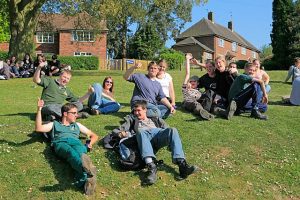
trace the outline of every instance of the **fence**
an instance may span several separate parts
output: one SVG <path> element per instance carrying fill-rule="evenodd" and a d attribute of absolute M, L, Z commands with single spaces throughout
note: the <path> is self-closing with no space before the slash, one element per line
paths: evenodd
<path fill-rule="evenodd" d="M 147 68 L 148 64 L 152 61 L 145 60 L 127 59 L 109 59 L 111 60 L 107 60 L 106 69 L 111 70 L 126 70 L 131 67 L 135 65 L 138 62 L 142 63 L 142 68 L 141 66 L 140 70 L 147 70 Z"/>

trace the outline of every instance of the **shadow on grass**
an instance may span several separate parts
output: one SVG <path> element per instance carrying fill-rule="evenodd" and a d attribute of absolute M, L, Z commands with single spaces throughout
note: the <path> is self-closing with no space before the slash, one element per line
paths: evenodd
<path fill-rule="evenodd" d="M 73 170 L 70 166 L 70 165 L 56 156 L 54 151 L 49 142 L 48 144 L 43 153 L 51 168 L 55 176 L 55 178 L 58 182 L 57 184 L 51 185 L 46 185 L 42 187 L 38 188 L 43 192 L 57 192 L 64 191 L 70 189 L 76 191 L 80 191 L 80 188 L 76 187 L 77 186 L 72 185 L 74 175 Z"/>
<path fill-rule="evenodd" d="M 27 135 L 27 136 L 31 137 L 27 140 L 20 143 L 18 143 L 6 140 L 0 140 L 0 144 L 6 143 L 11 146 L 18 147 L 20 147 L 32 144 L 33 143 L 39 142 L 41 143 L 45 142 L 45 140 L 41 134 L 34 132 L 31 133 Z"/>
<path fill-rule="evenodd" d="M 35 121 L 35 119 L 36 113 L 17 113 L 13 114 L 9 114 L 1 115 L 0 116 L 24 116 L 29 118 L 30 120 Z"/>
<path fill-rule="evenodd" d="M 284 106 L 288 106 L 289 107 L 294 105 L 287 103 L 283 103 L 283 101 L 281 100 L 277 101 L 270 101 L 269 100 L 268 105 L 277 105 Z"/>

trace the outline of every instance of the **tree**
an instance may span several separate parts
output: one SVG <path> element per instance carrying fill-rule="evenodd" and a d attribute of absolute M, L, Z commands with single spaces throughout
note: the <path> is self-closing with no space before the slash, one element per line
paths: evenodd
<path fill-rule="evenodd" d="M 0 42 L 5 42 L 9 41 L 9 26 L 8 9 L 8 5 L 6 4 L 6 0 L 0 0 L 1 7 L 0 8 Z"/>
<path fill-rule="evenodd" d="M 291 61 L 296 57 L 300 57 L 300 13 L 300 0 L 299 0 L 294 3 L 294 10 L 291 15 L 291 25 L 290 23 L 292 37 L 291 38 L 291 44 L 289 47 L 290 57 L 289 57 Z"/>
<path fill-rule="evenodd" d="M 263 60 L 272 58 L 273 54 L 272 51 L 273 49 L 271 45 L 263 45 L 260 50 L 261 54 L 260 52 L 260 58 L 263 62 Z"/>
<path fill-rule="evenodd" d="M 290 23 L 290 14 L 292 13 L 293 9 L 293 1 L 291 0 L 273 0 L 273 18 L 271 38 L 274 56 L 273 59 L 278 65 L 279 66 L 287 68 L 290 64 L 289 55 L 290 55 L 290 51 L 289 47 L 291 44 L 291 33 L 289 25 Z"/>

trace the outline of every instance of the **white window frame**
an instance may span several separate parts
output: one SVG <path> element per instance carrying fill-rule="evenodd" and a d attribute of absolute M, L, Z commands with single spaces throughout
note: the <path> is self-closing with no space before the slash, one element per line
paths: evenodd
<path fill-rule="evenodd" d="M 218 46 L 220 47 L 224 47 L 224 43 L 225 43 L 224 39 L 218 38 Z"/>
<path fill-rule="evenodd" d="M 245 47 L 241 47 L 241 53 L 242 55 L 246 55 L 246 48 Z"/>
<path fill-rule="evenodd" d="M 257 55 L 255 51 L 252 51 L 252 56 L 255 60 L 257 57 Z"/>
<path fill-rule="evenodd" d="M 92 53 L 88 52 L 74 52 L 74 56 L 92 56 Z"/>
<path fill-rule="evenodd" d="M 236 42 L 232 42 L 232 50 L 233 52 L 237 52 L 237 50 L 238 46 Z"/>
<path fill-rule="evenodd" d="M 95 41 L 95 37 L 93 31 L 83 30 L 75 30 L 73 31 L 72 32 L 72 41 L 83 42 L 93 42 Z"/>
<path fill-rule="evenodd" d="M 37 43 L 44 43 L 53 44 L 54 42 L 54 32 L 37 32 L 36 35 L 36 39 Z M 52 41 L 49 40 L 52 38 Z"/>

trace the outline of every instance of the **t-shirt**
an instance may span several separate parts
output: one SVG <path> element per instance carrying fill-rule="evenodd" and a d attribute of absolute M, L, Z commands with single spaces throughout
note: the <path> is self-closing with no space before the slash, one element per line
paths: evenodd
<path fill-rule="evenodd" d="M 251 76 L 244 74 L 240 74 L 242 75 L 237 76 L 232 84 L 232 85 L 229 92 L 228 99 L 230 101 L 238 94 L 244 89 L 244 85 L 248 83 L 251 83 L 253 79 Z"/>
<path fill-rule="evenodd" d="M 148 118 L 144 120 L 135 120 L 134 128 L 135 132 L 137 132 L 143 130 L 148 130 L 153 128 L 157 128 L 154 122 L 149 118 Z"/>
<path fill-rule="evenodd" d="M 55 120 L 53 123 L 53 127 L 52 132 L 53 141 L 61 140 L 65 139 L 74 138 L 72 139 L 77 139 L 79 138 L 80 130 L 78 125 L 76 124 L 78 123 L 72 123 L 68 126 L 61 124 L 62 123 Z"/>
<path fill-rule="evenodd" d="M 191 89 L 193 88 L 187 89 L 187 84 L 183 84 L 182 87 L 182 92 L 184 101 L 185 100 L 189 99 L 193 99 L 197 100 L 200 99 L 201 96 L 201 92 L 197 89 Z"/>
<path fill-rule="evenodd" d="M 231 85 L 232 84 L 235 77 L 231 75 L 228 71 L 221 72 L 217 70 L 215 70 L 216 74 L 216 93 L 221 96 L 225 98 L 228 98 L 228 95 Z"/>
<path fill-rule="evenodd" d="M 60 61 L 58 60 L 55 61 L 57 62 L 53 62 L 53 60 L 49 61 L 48 62 L 48 66 L 50 67 L 54 66 L 60 69 Z"/>
<path fill-rule="evenodd" d="M 44 100 L 45 104 L 45 105 L 54 104 L 64 104 L 65 100 L 69 101 L 70 102 L 74 102 L 78 101 L 78 99 L 68 88 L 64 86 L 60 86 L 58 82 L 50 77 L 43 76 L 41 77 L 41 81 L 38 85 L 42 86 L 44 89 L 43 88 L 41 99 Z"/>
<path fill-rule="evenodd" d="M 139 73 L 135 73 L 137 74 L 132 74 L 128 79 L 128 81 L 135 83 L 135 88 L 134 86 L 133 94 L 131 99 L 131 103 L 133 106 L 134 101 L 141 100 L 145 100 L 150 103 L 156 105 L 157 105 L 157 102 L 166 97 L 164 94 L 161 86 L 160 83 L 155 80 L 151 80 L 147 75 Z"/>
<path fill-rule="evenodd" d="M 205 88 L 205 90 L 211 90 L 215 91 L 216 89 L 216 80 L 215 76 L 214 78 L 211 77 L 207 74 L 204 75 L 199 78 L 198 85 L 199 88 Z"/>
<path fill-rule="evenodd" d="M 164 93 L 166 97 L 170 97 L 170 94 L 169 89 L 170 83 L 172 80 L 172 78 L 170 74 L 166 73 L 165 73 L 162 79 L 156 78 L 156 79 L 161 85 Z"/>

